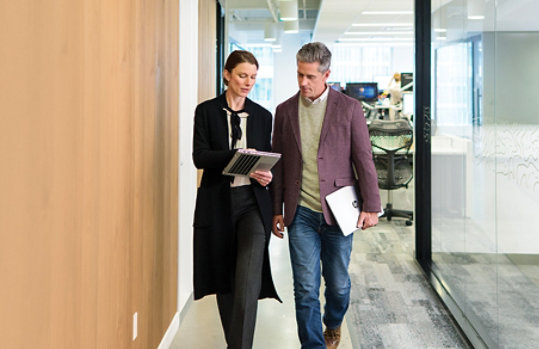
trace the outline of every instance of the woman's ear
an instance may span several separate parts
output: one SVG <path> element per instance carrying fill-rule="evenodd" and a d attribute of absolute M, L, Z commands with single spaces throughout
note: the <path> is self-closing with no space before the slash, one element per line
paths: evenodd
<path fill-rule="evenodd" d="M 230 81 L 230 72 L 228 70 L 224 69 L 223 72 L 223 76 L 226 81 Z"/>

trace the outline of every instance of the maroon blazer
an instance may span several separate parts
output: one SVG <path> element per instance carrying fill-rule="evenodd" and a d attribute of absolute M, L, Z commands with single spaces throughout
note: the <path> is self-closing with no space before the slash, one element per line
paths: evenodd
<path fill-rule="evenodd" d="M 363 212 L 381 212 L 381 204 L 377 180 L 377 174 L 374 166 L 369 135 L 361 104 L 356 100 L 342 93 L 330 88 L 327 103 L 327 108 L 321 131 L 318 155 L 318 164 L 321 205 L 326 224 L 333 225 L 337 224 L 325 200 L 327 195 L 344 186 L 357 184 Z M 274 176 L 271 187 L 273 198 L 273 215 L 282 215 L 284 203 L 284 222 L 286 226 L 290 225 L 294 218 L 300 194 L 302 175 L 302 157 L 298 108 L 300 97 L 298 93 L 278 106 L 276 110 L 272 143 L 272 150 L 282 154 L 282 158 L 274 168 Z M 357 181 L 354 174 L 354 166 L 357 170 Z"/>

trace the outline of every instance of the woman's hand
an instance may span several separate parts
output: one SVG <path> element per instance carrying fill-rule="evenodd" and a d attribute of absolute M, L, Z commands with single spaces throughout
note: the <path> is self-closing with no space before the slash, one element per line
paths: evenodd
<path fill-rule="evenodd" d="M 249 174 L 250 177 L 256 180 L 261 186 L 265 187 L 271 183 L 272 179 L 272 175 L 271 171 L 262 171 L 258 170 Z"/>

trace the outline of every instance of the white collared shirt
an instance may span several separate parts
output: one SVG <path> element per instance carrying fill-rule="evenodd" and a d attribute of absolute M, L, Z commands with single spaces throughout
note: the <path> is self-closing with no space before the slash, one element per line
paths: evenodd
<path fill-rule="evenodd" d="M 324 91 L 319 97 L 314 100 L 312 100 L 306 97 L 301 96 L 304 100 L 311 104 L 317 104 L 325 100 L 327 97 L 329 93 L 329 89 L 327 85 Z"/>

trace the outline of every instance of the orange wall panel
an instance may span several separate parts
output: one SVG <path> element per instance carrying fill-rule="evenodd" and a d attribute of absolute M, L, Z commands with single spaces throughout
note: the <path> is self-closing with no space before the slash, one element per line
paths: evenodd
<path fill-rule="evenodd" d="M 158 345 L 176 311 L 177 260 L 178 104 L 178 3 L 171 0 L 157 2 L 148 0 L 92 1 L 51 0 L 45 3 L 23 0 L 0 3 L 0 167 L 0 347 L 23 348 L 149 348 Z M 133 312 L 139 312 L 139 337 L 131 342 Z"/>

